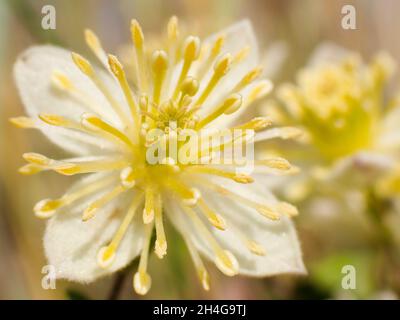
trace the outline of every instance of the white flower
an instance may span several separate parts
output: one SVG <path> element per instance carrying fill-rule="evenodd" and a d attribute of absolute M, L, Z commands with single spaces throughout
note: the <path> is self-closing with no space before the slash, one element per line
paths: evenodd
<path fill-rule="evenodd" d="M 20 173 L 31 174 L 46 170 L 52 170 L 64 175 L 87 174 L 58 199 L 45 199 L 36 204 L 34 211 L 38 217 L 49 218 L 44 238 L 45 252 L 50 264 L 57 266 L 57 277 L 86 283 L 122 268 L 140 255 L 140 263 L 133 282 L 136 293 L 146 294 L 152 284 L 147 266 L 151 236 L 155 229 L 155 253 L 160 259 L 167 253 L 167 237 L 163 231 L 166 218 L 180 231 L 187 245 L 204 289 L 209 290 L 208 274 L 201 259 L 202 255 L 213 261 L 222 272 L 230 276 L 240 273 L 255 276 L 266 276 L 282 273 L 305 273 L 295 229 L 289 219 L 298 211 L 288 203 L 277 201 L 262 183 L 268 179 L 264 172 L 290 172 L 290 164 L 283 159 L 275 158 L 254 161 L 256 168 L 265 170 L 252 177 L 232 171 L 232 166 L 194 165 L 182 165 L 168 157 L 163 164 L 149 165 L 145 156 L 148 146 L 145 136 L 149 129 L 159 128 L 165 131 L 164 139 L 172 139 L 174 129 L 168 126 L 170 121 L 177 122 L 178 129 L 187 128 L 198 130 L 202 127 L 224 128 L 239 117 L 247 106 L 270 91 L 272 86 L 269 80 L 257 80 L 260 70 L 258 63 L 256 42 L 249 22 L 242 21 L 201 42 L 197 37 L 189 36 L 184 39 L 179 35 L 178 20 L 174 17 L 169 21 L 165 48 L 148 54 L 141 28 L 135 19 L 131 22 L 131 30 L 135 53 L 135 83 L 129 83 L 122 65 L 115 56 L 106 54 L 94 33 L 86 29 L 86 41 L 104 68 L 97 68 L 81 56 L 53 46 L 38 46 L 30 48 L 21 55 L 15 65 L 15 79 L 29 118 L 20 117 L 10 120 L 19 127 L 39 129 L 56 145 L 74 154 L 74 158 L 57 160 L 35 153 L 23 154 L 28 163 L 20 169 Z M 281 137 L 286 138 L 298 132 L 292 128 L 265 130 L 263 139 Z M 256 118 L 238 127 L 263 131 L 270 123 L 266 118 Z M 221 105 L 235 98 L 235 110 L 221 110 Z"/>

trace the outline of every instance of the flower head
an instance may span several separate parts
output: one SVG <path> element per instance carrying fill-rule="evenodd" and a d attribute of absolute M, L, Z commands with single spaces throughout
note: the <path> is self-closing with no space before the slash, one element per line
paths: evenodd
<path fill-rule="evenodd" d="M 389 76 L 393 73 L 394 63 L 389 55 L 382 53 L 376 56 L 370 64 L 363 64 L 358 56 L 349 52 L 338 54 L 337 49 L 335 59 L 322 58 L 322 52 L 316 53 L 320 56 L 319 60 L 315 58 L 312 64 L 299 72 L 296 85 L 284 85 L 279 90 L 279 96 L 288 108 L 290 115 L 303 125 L 309 135 L 310 141 L 325 162 L 331 163 L 341 158 L 355 153 L 365 149 L 375 148 L 379 143 L 382 120 L 384 112 L 383 90 Z"/>
<path fill-rule="evenodd" d="M 209 290 L 209 277 L 201 257 L 208 257 L 225 275 L 245 274 L 263 276 L 286 272 L 304 272 L 296 235 L 289 218 L 298 213 L 290 204 L 276 200 L 263 184 L 266 173 L 291 173 L 291 165 L 282 158 L 248 159 L 258 172 L 253 176 L 238 169 L 234 162 L 211 162 L 216 155 L 246 141 L 247 135 L 235 136 L 218 144 L 209 146 L 204 141 L 224 129 L 228 133 L 238 130 L 255 132 L 266 129 L 271 123 L 267 118 L 258 118 L 231 125 L 251 103 L 271 91 L 271 81 L 259 79 L 261 67 L 257 65 L 257 48 L 250 24 L 244 21 L 202 41 L 196 36 L 181 36 L 175 16 L 168 23 L 165 46 L 149 52 L 142 29 L 136 19 L 130 23 L 134 54 L 135 74 L 128 76 L 117 56 L 106 54 L 97 36 L 91 31 L 85 30 L 86 42 L 104 68 L 97 67 L 78 53 L 71 54 L 63 49 L 51 46 L 33 47 L 22 54 L 15 65 L 15 78 L 29 117 L 12 118 L 12 122 L 21 127 L 39 129 L 57 145 L 75 154 L 73 158 L 57 160 L 35 153 L 25 153 L 24 158 L 28 163 L 20 169 L 20 173 L 29 174 L 50 170 L 66 176 L 87 174 L 59 198 L 42 200 L 35 205 L 35 214 L 41 218 L 50 218 L 44 240 L 46 254 L 50 263 L 56 266 L 59 277 L 86 282 L 121 268 L 140 255 L 139 269 L 133 278 L 133 287 L 139 295 L 147 293 L 151 285 L 151 276 L 146 272 L 153 231 L 155 235 L 154 253 L 161 259 L 167 254 L 169 244 L 163 227 L 168 218 L 185 240 L 204 289 Z M 190 157 L 192 161 L 184 164 L 178 156 L 182 150 L 192 151 L 195 145 L 186 138 L 180 139 L 184 130 L 198 133 L 207 128 L 216 129 L 196 140 L 202 146 Z M 265 130 L 260 140 L 290 136 L 289 131 Z M 159 161 L 151 162 L 148 155 L 152 155 Z"/>

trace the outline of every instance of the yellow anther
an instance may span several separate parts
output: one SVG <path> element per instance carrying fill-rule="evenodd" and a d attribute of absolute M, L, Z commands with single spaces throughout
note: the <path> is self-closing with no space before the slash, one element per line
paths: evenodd
<path fill-rule="evenodd" d="M 207 218 L 212 225 L 218 229 L 223 230 L 227 229 L 226 228 L 226 223 L 224 219 L 219 215 L 214 212 L 206 203 L 203 199 L 200 199 L 198 203 L 198 204 L 200 208 Z"/>
<path fill-rule="evenodd" d="M 179 34 L 178 19 L 176 16 L 172 16 L 169 21 L 167 27 L 168 38 L 170 41 L 174 41 L 178 38 Z"/>
<path fill-rule="evenodd" d="M 266 166 L 274 169 L 283 170 L 289 170 L 293 167 L 291 165 L 286 159 L 282 158 L 268 158 L 270 159 L 258 160 L 257 159 L 256 164 L 258 164 Z"/>
<path fill-rule="evenodd" d="M 125 189 L 125 188 L 120 185 L 116 187 L 111 191 L 107 193 L 95 201 L 87 207 L 83 213 L 82 219 L 83 221 L 87 221 L 92 218 L 93 218 L 97 211 L 97 210 L 101 208 L 106 204 L 119 195 L 126 190 Z"/>
<path fill-rule="evenodd" d="M 153 53 L 152 60 L 152 68 L 154 81 L 153 96 L 153 100 L 155 104 L 159 104 L 161 95 L 162 87 L 168 67 L 168 57 L 165 51 L 161 50 L 158 50 Z"/>
<path fill-rule="evenodd" d="M 161 259 L 166 255 L 167 251 L 167 243 L 164 228 L 163 222 L 162 207 L 162 202 L 161 195 L 159 194 L 157 195 L 156 195 L 154 200 L 155 202 L 155 224 L 156 232 L 155 251 L 156 255 Z"/>
<path fill-rule="evenodd" d="M 241 80 L 237 85 L 233 91 L 236 92 L 241 90 L 252 82 L 260 76 L 262 72 L 262 67 L 257 67 L 247 73 Z"/>
<path fill-rule="evenodd" d="M 135 186 L 136 182 L 136 176 L 134 170 L 133 171 L 132 167 L 126 167 L 121 171 L 120 176 L 121 184 L 127 189 L 133 188 Z"/>
<path fill-rule="evenodd" d="M 246 59 L 250 51 L 250 47 L 244 47 L 234 56 L 233 61 L 236 64 L 241 62 L 245 59 Z"/>
<path fill-rule="evenodd" d="M 200 50 L 200 40 L 198 37 L 192 36 L 188 36 L 185 41 L 183 45 L 183 59 L 186 61 L 192 61 L 196 60 L 199 56 Z"/>
<path fill-rule="evenodd" d="M 44 170 L 45 169 L 41 166 L 33 164 L 26 164 L 18 169 L 18 171 L 20 174 L 27 175 L 32 175 L 40 172 Z"/>
<path fill-rule="evenodd" d="M 25 128 L 23 129 L 32 128 L 36 128 L 36 125 L 34 120 L 28 117 L 20 116 L 22 117 L 14 117 L 9 119 L 10 123 L 19 128 Z"/>
<path fill-rule="evenodd" d="M 239 265 L 235 257 L 230 251 L 225 250 L 221 250 L 217 252 L 215 259 L 215 263 L 219 270 L 223 273 L 228 276 L 233 276 L 238 274 L 239 272 Z"/>
<path fill-rule="evenodd" d="M 221 51 L 225 41 L 225 36 L 223 35 L 219 35 L 221 36 L 218 36 L 213 45 L 213 46 L 211 50 L 210 57 L 215 57 L 219 55 Z"/>
<path fill-rule="evenodd" d="M 147 272 L 148 255 L 151 237 L 152 236 L 153 224 L 145 226 L 145 239 L 141 253 L 139 264 L 138 271 L 133 278 L 133 286 L 137 294 L 143 295 L 146 294 L 149 290 L 151 286 L 151 278 Z"/>
<path fill-rule="evenodd" d="M 152 188 L 148 187 L 145 191 L 145 206 L 143 212 L 143 220 L 144 224 L 148 224 L 152 222 L 153 222 L 155 213 L 155 196 L 153 191 Z"/>
<path fill-rule="evenodd" d="M 34 206 L 34 212 L 36 216 L 42 219 L 46 219 L 51 217 L 55 214 L 56 210 L 62 206 L 64 202 L 60 199 L 54 199 L 56 200 L 50 199 L 45 199 L 40 201 Z"/>
<path fill-rule="evenodd" d="M 235 182 L 244 184 L 253 183 L 254 181 L 254 179 L 252 177 L 245 174 L 237 174 L 233 176 L 233 179 Z"/>
<path fill-rule="evenodd" d="M 118 58 L 114 55 L 109 54 L 108 57 L 108 61 L 110 68 L 112 72 L 116 77 L 119 80 L 124 78 L 124 73 L 122 64 L 119 62 Z"/>
<path fill-rule="evenodd" d="M 153 72 L 156 73 L 161 73 L 165 72 L 168 67 L 168 57 L 165 51 L 161 50 L 158 50 L 154 52 L 152 56 L 152 64 Z"/>
<path fill-rule="evenodd" d="M 97 261 L 100 267 L 105 268 L 109 267 L 115 259 L 116 252 L 126 232 L 134 217 L 138 207 L 142 202 L 143 197 L 143 193 L 137 193 L 134 197 L 130 206 L 129 207 L 128 211 L 116 232 L 111 242 L 106 246 L 100 249 L 97 256 Z"/>
<path fill-rule="evenodd" d="M 191 207 L 195 206 L 201 197 L 201 194 L 199 190 L 195 188 L 189 189 L 191 190 L 186 190 L 185 187 L 181 187 L 181 194 L 183 197 L 182 202 L 187 206 Z M 185 197 L 188 193 L 191 196 L 187 197 L 188 196 Z"/>
<path fill-rule="evenodd" d="M 139 106 L 141 111 L 148 111 L 148 96 L 144 94 L 140 97 L 139 102 Z"/>
<path fill-rule="evenodd" d="M 266 254 L 265 249 L 260 244 L 253 240 L 247 240 L 246 243 L 246 245 L 251 252 L 259 256 L 265 256 Z"/>
<path fill-rule="evenodd" d="M 181 72 L 175 89 L 173 95 L 174 98 L 176 98 L 179 92 L 182 83 L 186 77 L 193 61 L 197 59 L 199 57 L 200 47 L 200 41 L 198 37 L 189 36 L 185 41 L 183 47 L 183 60 L 184 60 Z"/>
<path fill-rule="evenodd" d="M 297 138 L 303 134 L 303 132 L 301 129 L 294 127 L 282 127 L 284 128 L 280 128 L 280 137 L 283 139 L 290 139 Z"/>
<path fill-rule="evenodd" d="M 202 285 L 203 289 L 207 291 L 211 290 L 210 289 L 210 279 L 209 274 L 205 268 L 204 267 L 199 269 L 198 270 L 198 276 Z"/>
<path fill-rule="evenodd" d="M 137 128 L 139 126 L 138 107 L 135 99 L 130 88 L 122 65 L 116 56 L 110 54 L 108 57 L 108 61 L 110 68 L 112 72 L 118 80 L 119 83 L 130 108 L 131 114 L 134 121 L 134 131 L 136 135 L 138 133 Z"/>
<path fill-rule="evenodd" d="M 183 96 L 188 95 L 192 97 L 193 96 L 196 94 L 199 88 L 199 83 L 195 78 L 191 77 L 187 77 L 183 82 L 181 85 L 181 91 Z"/>
<path fill-rule="evenodd" d="M 90 62 L 80 55 L 74 52 L 71 53 L 72 59 L 75 64 L 81 71 L 81 72 L 90 77 L 93 77 L 94 75 L 94 71 L 90 63 Z"/>
<path fill-rule="evenodd" d="M 52 160 L 43 155 L 36 153 L 25 153 L 24 152 L 23 157 L 27 162 L 38 165 L 43 166 L 48 166 L 52 161 Z"/>
<path fill-rule="evenodd" d="M 123 142 L 127 145 L 131 147 L 133 147 L 133 145 L 130 139 L 123 133 L 117 129 L 102 120 L 96 116 L 88 113 L 84 113 L 81 118 L 81 123 L 83 127 L 96 132 L 103 132 L 112 136 L 118 139 Z"/>
<path fill-rule="evenodd" d="M 227 98 L 224 102 L 222 107 L 224 115 L 225 114 L 231 114 L 237 111 L 240 107 L 242 103 L 242 99 L 241 95 L 237 94 L 233 94 Z"/>
<path fill-rule="evenodd" d="M 296 207 L 286 202 L 279 202 L 276 207 L 277 207 L 277 211 L 281 212 L 287 216 L 289 217 L 293 217 L 298 215 L 299 213 Z"/>
<path fill-rule="evenodd" d="M 146 295 L 149 290 L 151 286 L 151 279 L 150 275 L 146 272 L 142 272 L 138 271 L 134 276 L 133 285 L 136 293 L 140 295 Z"/>
<path fill-rule="evenodd" d="M 70 79 L 69 79 L 67 75 L 60 71 L 56 70 L 52 72 L 52 79 L 51 77 L 52 82 L 58 89 L 63 90 L 70 90 L 74 88 L 74 86 Z"/>
<path fill-rule="evenodd" d="M 256 210 L 262 215 L 271 220 L 279 220 L 280 218 L 280 217 L 279 213 L 278 213 L 271 208 L 265 205 L 258 205 L 257 207 L 256 205 Z"/>
<path fill-rule="evenodd" d="M 85 173 L 105 171 L 122 169 L 126 166 L 127 162 L 124 160 L 113 160 L 103 160 L 82 162 L 76 163 L 71 163 L 59 161 L 50 167 L 55 171 L 60 174 L 67 175 L 67 176 L 72 175 Z"/>
<path fill-rule="evenodd" d="M 105 246 L 100 249 L 97 255 L 97 262 L 100 267 L 105 269 L 109 267 L 113 262 L 115 259 L 115 247 L 111 246 Z"/>
<path fill-rule="evenodd" d="M 270 93 L 273 87 L 273 85 L 271 81 L 267 80 L 263 80 L 263 81 L 258 82 L 251 91 L 248 96 L 247 101 L 247 105 L 251 104 L 252 102 L 265 96 Z"/>
<path fill-rule="evenodd" d="M 227 53 L 219 59 L 216 62 L 214 66 L 214 71 L 216 75 L 222 76 L 226 74 L 229 70 L 232 63 L 232 55 L 228 53 Z"/>
<path fill-rule="evenodd" d="M 134 20 L 131 20 L 131 26 L 130 28 L 131 32 L 132 40 L 136 48 L 142 48 L 144 44 L 144 37 L 142 29 L 140 25 L 136 19 L 132 19 Z"/>
<path fill-rule="evenodd" d="M 256 131 L 258 131 L 262 130 L 271 125 L 272 125 L 272 121 L 268 118 L 264 117 L 258 117 L 254 118 L 248 122 L 242 125 L 240 125 L 234 128 L 235 129 L 240 129 L 244 130 L 248 129 Z"/>
<path fill-rule="evenodd" d="M 240 107 L 242 103 L 242 99 L 241 95 L 237 94 L 232 94 L 218 107 L 210 114 L 198 123 L 197 128 L 199 129 L 203 128 L 203 127 L 216 119 L 223 114 L 231 114 L 237 111 Z"/>
<path fill-rule="evenodd" d="M 220 80 L 229 70 L 232 62 L 232 58 L 231 54 L 228 53 L 218 59 L 214 65 L 214 73 L 201 95 L 195 104 L 199 106 L 199 105 L 203 104 L 214 88 Z"/>
<path fill-rule="evenodd" d="M 39 118 L 44 122 L 50 125 L 57 126 L 68 126 L 70 123 L 70 121 L 61 116 L 53 114 L 39 114 Z"/>
<path fill-rule="evenodd" d="M 103 49 L 100 41 L 93 31 L 89 29 L 85 29 L 84 34 L 86 43 L 99 60 L 106 66 L 107 66 L 107 57 L 105 52 Z"/>

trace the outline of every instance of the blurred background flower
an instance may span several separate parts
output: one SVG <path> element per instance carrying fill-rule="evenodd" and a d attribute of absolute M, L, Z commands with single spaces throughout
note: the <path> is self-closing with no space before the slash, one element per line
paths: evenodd
<path fill-rule="evenodd" d="M 242 18 L 249 18 L 253 24 L 260 43 L 260 51 L 264 54 L 267 73 L 272 76 L 276 86 L 287 81 L 294 82 L 296 73 L 305 66 L 311 55 L 321 42 L 330 41 L 349 50 L 370 61 L 376 52 L 384 51 L 400 62 L 400 41 L 393 41 L 393 32 L 400 27 L 398 16 L 400 4 L 397 0 L 350 0 L 356 9 L 357 30 L 344 30 L 341 25 L 341 8 L 350 1 L 286 0 L 282 1 L 208 0 L 119 0 L 115 1 L 99 0 L 71 1 L 51 0 L 44 1 L 20 0 L 7 0 L 0 3 L 0 59 L 2 83 L 0 90 L 0 146 L 2 153 L 0 162 L 0 299 L 17 299 L 107 298 L 113 295 L 112 291 L 122 282 L 122 290 L 118 298 L 133 298 L 131 282 L 112 278 L 106 278 L 92 285 L 83 287 L 73 283 L 58 281 L 56 290 L 44 290 L 41 285 L 42 268 L 45 264 L 42 245 L 43 223 L 34 217 L 32 207 L 38 200 L 63 193 L 71 181 L 48 174 L 26 178 L 18 175 L 17 170 L 23 163 L 20 155 L 28 150 L 64 156 L 39 133 L 26 133 L 11 126 L 7 119 L 24 113 L 12 77 L 12 66 L 18 54 L 31 45 L 50 42 L 87 54 L 82 30 L 89 27 L 102 37 L 103 44 L 107 51 L 119 53 L 125 49 L 119 45 L 129 41 L 129 22 L 135 17 L 142 25 L 147 34 L 155 33 L 164 27 L 169 17 L 174 14 L 203 37 Z M 213 270 L 213 289 L 207 293 L 203 292 L 195 280 L 196 275 L 191 264 L 181 263 L 190 259 L 179 236 L 168 230 L 172 241 L 180 244 L 171 249 L 165 261 L 152 260 L 150 264 L 154 282 L 153 289 L 146 298 L 218 298 L 222 299 L 373 298 L 398 298 L 399 271 L 395 267 L 398 262 L 393 246 L 400 242 L 398 193 L 399 187 L 399 168 L 394 168 L 374 185 L 385 191 L 384 195 L 369 194 L 368 202 L 358 189 L 353 192 L 343 192 L 336 187 L 336 197 L 319 197 L 307 202 L 298 201 L 301 207 L 299 235 L 310 274 L 306 277 L 280 276 L 266 279 L 226 278 Z M 357 269 L 357 290 L 344 290 L 341 285 L 343 265 L 351 264 Z M 55 30 L 41 29 L 42 6 L 52 4 L 56 9 L 57 25 Z M 386 89 L 392 98 L 396 91 L 397 79 L 396 73 Z M 260 105 L 260 110 L 275 117 L 273 110 Z M 385 221 L 379 218 L 385 211 Z"/>

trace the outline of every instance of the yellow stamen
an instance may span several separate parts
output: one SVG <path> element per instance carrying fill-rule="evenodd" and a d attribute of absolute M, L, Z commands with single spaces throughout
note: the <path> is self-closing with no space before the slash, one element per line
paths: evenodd
<path fill-rule="evenodd" d="M 14 117 L 9 119 L 10 123 L 11 123 L 17 127 L 20 128 L 28 129 L 29 128 L 35 128 L 37 127 L 34 119 L 27 117 L 22 116 L 20 117 Z"/>
<path fill-rule="evenodd" d="M 199 199 L 198 203 L 199 207 L 213 226 L 221 230 L 225 230 L 226 228 L 226 223 L 224 219 L 210 208 L 203 199 Z"/>
<path fill-rule="evenodd" d="M 79 124 L 72 121 L 61 116 L 54 114 L 39 114 L 39 118 L 44 122 L 50 125 L 56 126 L 60 126 L 73 129 L 81 129 L 81 127 Z"/>
<path fill-rule="evenodd" d="M 134 148 L 134 147 L 131 140 L 123 133 L 114 127 L 105 122 L 101 119 L 96 116 L 91 114 L 86 113 L 82 115 L 81 119 L 81 123 L 84 128 L 95 131 L 96 132 L 103 132 L 117 138 L 121 141 L 125 143 L 127 145 L 132 148 Z"/>
<path fill-rule="evenodd" d="M 250 130 L 258 131 L 262 130 L 271 125 L 272 125 L 272 121 L 268 118 L 264 117 L 257 117 L 255 118 L 254 118 L 248 122 L 238 126 L 234 127 L 234 129 L 238 129 L 245 130 L 249 129 Z"/>
<path fill-rule="evenodd" d="M 144 50 L 144 37 L 142 29 L 140 25 L 137 20 L 133 19 L 131 22 L 131 31 L 132 41 L 134 45 L 135 51 L 135 60 L 137 68 L 135 69 L 139 71 L 137 74 L 137 78 L 140 91 L 145 92 L 147 91 L 147 85 L 146 64 Z"/>
<path fill-rule="evenodd" d="M 276 157 L 278 158 L 271 158 L 260 160 L 256 160 L 255 163 L 257 165 L 266 166 L 270 168 L 281 170 L 289 170 L 293 167 L 291 165 L 286 159 Z"/>
<path fill-rule="evenodd" d="M 72 52 L 72 58 L 74 62 L 83 73 L 88 76 L 107 100 L 122 122 L 127 126 L 129 126 L 129 122 L 127 122 L 125 113 L 120 105 L 110 92 L 108 88 L 100 78 L 96 74 L 94 70 L 89 61 L 84 58 L 79 54 Z"/>
<path fill-rule="evenodd" d="M 18 169 L 18 171 L 20 174 L 27 175 L 31 175 L 47 170 L 44 167 L 33 164 L 26 164 Z"/>
<path fill-rule="evenodd" d="M 92 218 L 93 218 L 97 211 L 99 209 L 119 195 L 126 190 L 123 186 L 120 185 L 116 187 L 111 191 L 107 193 L 89 205 L 90 206 L 84 210 L 82 218 L 83 221 L 87 221 Z"/>
<path fill-rule="evenodd" d="M 190 217 L 195 224 L 199 231 L 207 240 L 210 244 L 214 252 L 215 256 L 215 263 L 218 268 L 226 275 L 231 276 L 238 274 L 239 270 L 239 266 L 237 261 L 233 254 L 227 250 L 223 250 L 208 229 L 194 211 L 194 210 L 188 207 L 182 207 Z"/>
<path fill-rule="evenodd" d="M 202 166 L 194 165 L 193 166 L 186 168 L 185 169 L 190 172 L 209 174 L 231 179 L 236 182 L 245 184 L 254 182 L 254 180 L 252 177 L 245 174 L 232 172 L 225 171 L 220 169 L 206 166 Z"/>
<path fill-rule="evenodd" d="M 267 80 L 264 80 L 260 81 L 253 87 L 245 100 L 246 101 L 245 106 L 247 106 L 251 104 L 255 101 L 264 97 L 272 91 L 273 85 L 271 81 Z"/>
<path fill-rule="evenodd" d="M 144 224 L 148 224 L 152 222 L 153 222 L 155 213 L 155 194 L 152 188 L 153 187 L 147 187 L 145 191 L 145 206 L 143 212 L 143 220 Z"/>
<path fill-rule="evenodd" d="M 279 202 L 276 207 L 279 212 L 281 212 L 287 216 L 291 218 L 297 216 L 299 213 L 296 207 L 286 202 Z"/>
<path fill-rule="evenodd" d="M 92 30 L 89 29 L 85 29 L 84 32 L 85 40 L 87 44 L 92 51 L 103 65 L 107 68 L 107 57 L 99 39 Z"/>
<path fill-rule="evenodd" d="M 34 153 L 33 152 L 29 153 L 25 153 L 23 154 L 23 158 L 29 163 L 41 166 L 47 166 L 51 164 L 52 163 L 52 159 L 50 159 L 47 157 L 38 153 Z"/>
<path fill-rule="evenodd" d="M 186 77 L 193 62 L 194 61 L 198 59 L 200 51 L 200 40 L 198 37 L 190 36 L 185 40 L 183 47 L 183 64 L 182 68 L 175 90 L 173 94 L 174 100 L 179 92 L 179 90 L 181 85 L 183 81 Z"/>
<path fill-rule="evenodd" d="M 218 60 L 216 62 L 214 66 L 214 71 L 213 75 L 206 86 L 201 95 L 195 104 L 196 105 L 202 105 L 220 80 L 229 70 L 232 63 L 232 57 L 229 53 L 227 54 L 226 54 Z"/>
<path fill-rule="evenodd" d="M 184 238 L 185 242 L 189 250 L 192 260 L 194 264 L 201 284 L 204 290 L 209 291 L 210 287 L 210 281 L 209 274 L 206 269 L 197 250 L 188 236 L 185 233 Z"/>
<path fill-rule="evenodd" d="M 136 101 L 130 88 L 122 65 L 119 61 L 116 56 L 112 55 L 108 55 L 108 61 L 110 68 L 112 72 L 118 80 L 130 109 L 131 113 L 134 123 L 134 128 L 138 128 L 140 123 L 139 119 L 138 110 L 138 106 Z"/>
<path fill-rule="evenodd" d="M 261 75 L 262 71 L 262 67 L 257 67 L 245 74 L 243 77 L 235 87 L 232 91 L 234 92 L 238 92 L 240 91 L 256 79 Z"/>
<path fill-rule="evenodd" d="M 74 89 L 74 86 L 70 79 L 69 79 L 67 75 L 60 71 L 56 70 L 54 70 L 52 74 L 51 79 L 53 85 L 60 90 L 68 91 Z"/>
<path fill-rule="evenodd" d="M 106 246 L 102 247 L 98 253 L 97 260 L 100 267 L 105 268 L 110 266 L 114 260 L 116 251 L 117 251 L 120 244 L 123 238 L 127 231 L 127 230 L 133 219 L 137 210 L 143 199 L 143 194 L 138 192 L 135 196 L 128 210 L 128 211 L 119 227 L 110 243 Z"/>
<path fill-rule="evenodd" d="M 153 93 L 153 101 L 157 106 L 160 102 L 160 98 L 162 90 L 162 86 L 165 78 L 168 67 L 168 57 L 166 53 L 162 50 L 158 50 L 153 53 L 152 60 L 152 67 L 154 84 Z"/>
<path fill-rule="evenodd" d="M 40 218 L 45 219 L 49 218 L 55 214 L 57 210 L 62 207 L 70 204 L 77 200 L 86 196 L 102 189 L 110 185 L 110 183 L 115 182 L 115 180 L 112 176 L 108 176 L 100 179 L 101 180 L 94 181 L 90 183 L 74 189 L 72 191 L 68 192 L 58 199 L 45 199 L 38 202 L 34 207 L 34 211 L 36 216 Z"/>
<path fill-rule="evenodd" d="M 108 171 L 122 169 L 128 165 L 127 160 L 113 159 L 106 159 L 104 160 L 98 160 L 83 162 L 78 162 L 74 163 L 72 162 L 58 161 L 50 168 L 59 173 L 65 175 L 72 175 L 93 172 Z"/>
<path fill-rule="evenodd" d="M 155 196 L 155 224 L 156 232 L 155 251 L 156 255 L 161 259 L 166 255 L 167 249 L 167 243 L 164 229 L 162 211 L 162 203 L 161 194 L 160 196 L 159 194 Z"/>
<path fill-rule="evenodd" d="M 225 114 L 231 114 L 235 112 L 240 108 L 242 101 L 242 97 L 238 94 L 232 94 L 232 95 L 228 97 L 225 101 L 210 114 L 203 119 L 198 123 L 197 128 L 200 129 L 202 128 L 219 117 L 220 115 Z"/>
<path fill-rule="evenodd" d="M 133 281 L 133 286 L 137 294 L 144 295 L 148 292 L 151 286 L 151 278 L 147 271 L 147 266 L 149 249 L 152 232 L 153 228 L 153 224 L 145 226 L 145 241 L 141 253 L 139 265 L 138 270 L 134 276 Z"/>
<path fill-rule="evenodd" d="M 121 183 L 125 188 L 129 189 L 134 187 L 136 183 L 137 174 L 136 173 L 132 168 L 133 167 L 126 167 L 121 171 L 120 176 Z"/>
<path fill-rule="evenodd" d="M 243 61 L 243 60 L 247 58 L 247 57 L 250 52 L 250 47 L 247 46 L 243 48 L 234 56 L 233 61 L 234 64 L 238 64 Z"/>

